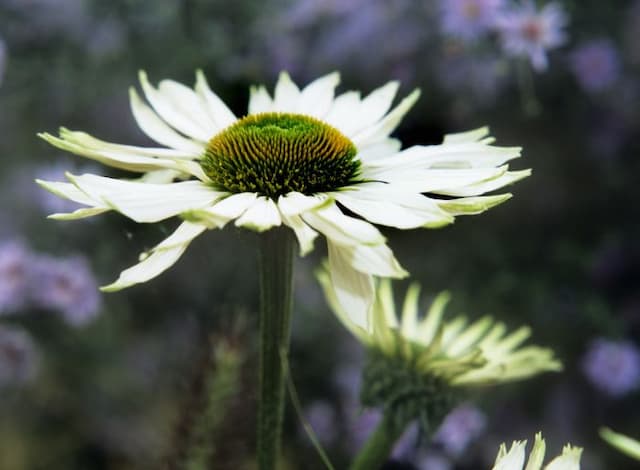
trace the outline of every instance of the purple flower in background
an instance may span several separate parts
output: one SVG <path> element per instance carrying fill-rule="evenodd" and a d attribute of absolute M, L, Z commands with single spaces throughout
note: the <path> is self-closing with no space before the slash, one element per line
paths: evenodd
<path fill-rule="evenodd" d="M 42 257 L 37 260 L 35 272 L 36 277 L 33 289 L 34 300 L 40 307 L 60 312 L 65 320 L 73 326 L 81 326 L 87 324 L 96 317 L 99 312 L 101 300 L 96 281 L 87 261 L 82 257 L 76 256 L 68 258 L 60 259 L 48 257 Z"/>
<path fill-rule="evenodd" d="M 432 453 L 420 456 L 417 461 L 417 467 L 421 470 L 451 470 L 453 467 L 452 463 L 444 456 L 440 454 Z"/>
<path fill-rule="evenodd" d="M 34 378 L 37 372 L 39 359 L 34 343 L 31 337 L 27 332 L 20 329 L 0 325 L 0 387 L 10 385 L 19 385 L 28 382 Z"/>
<path fill-rule="evenodd" d="M 329 402 L 319 400 L 310 404 L 305 411 L 305 417 L 318 439 L 320 443 L 326 445 L 332 442 L 335 438 L 337 434 L 338 424 L 336 413 L 333 407 Z M 302 431 L 306 436 L 306 431 Z"/>
<path fill-rule="evenodd" d="M 471 95 L 477 104 L 488 105 L 494 103 L 499 91 L 507 84 L 508 73 L 506 61 L 493 56 L 452 55 L 444 58 L 438 69 L 437 78 L 443 88 L 455 94 L 466 93 Z"/>
<path fill-rule="evenodd" d="M 603 339 L 597 339 L 592 343 L 584 357 L 582 363 L 583 372 L 595 387 L 612 397 L 620 397 L 640 386 L 640 351 L 630 341 L 622 341 L 616 342 Z"/>
<path fill-rule="evenodd" d="M 22 242 L 16 241 L 6 241 L 0 243 L 0 314 L 16 312 L 25 306 L 28 299 L 30 270 L 32 255 Z"/>
<path fill-rule="evenodd" d="M 563 30 L 569 20 L 559 3 L 552 2 L 547 4 L 539 12 L 532 1 L 527 1 L 519 6 L 501 14 L 496 23 L 501 38 L 502 48 L 507 55 L 518 57 L 528 57 L 534 69 L 538 71 L 546 70 L 548 64 L 547 51 L 565 43 L 566 36 Z"/>
<path fill-rule="evenodd" d="M 597 92 L 608 88 L 619 78 L 620 72 L 620 60 L 617 48 L 613 44 L 609 39 L 596 39 L 583 44 L 576 49 L 570 56 L 570 66 L 578 82 L 583 89 L 588 92 Z"/>
<path fill-rule="evenodd" d="M 476 39 L 493 28 L 500 12 L 504 5 L 504 0 L 441 0 L 441 28 L 444 33 L 466 40 L 472 40 Z"/>
<path fill-rule="evenodd" d="M 376 429 L 382 418 L 382 413 L 375 409 L 367 409 L 363 410 L 355 404 L 347 411 L 348 437 L 348 447 L 351 453 L 355 455 L 364 444 L 372 432 Z"/>
<path fill-rule="evenodd" d="M 447 453 L 453 456 L 460 456 L 466 448 L 474 439 L 478 438 L 487 426 L 487 419 L 484 413 L 475 407 L 469 404 L 464 404 L 457 407 L 448 414 L 434 436 L 434 441 L 441 445 Z"/>

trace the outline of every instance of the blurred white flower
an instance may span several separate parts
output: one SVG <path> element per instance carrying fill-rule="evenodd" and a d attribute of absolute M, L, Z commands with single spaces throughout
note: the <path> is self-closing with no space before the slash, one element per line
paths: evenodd
<path fill-rule="evenodd" d="M 536 434 L 533 448 L 528 458 L 526 468 L 524 467 L 526 454 L 525 449 L 527 441 L 514 441 L 508 451 L 504 442 L 500 447 L 493 470 L 540 470 L 544 461 L 546 446 L 545 442 L 540 433 Z M 580 466 L 581 448 L 566 445 L 563 450 L 562 454 L 551 461 L 543 468 L 546 470 L 579 470 Z"/>

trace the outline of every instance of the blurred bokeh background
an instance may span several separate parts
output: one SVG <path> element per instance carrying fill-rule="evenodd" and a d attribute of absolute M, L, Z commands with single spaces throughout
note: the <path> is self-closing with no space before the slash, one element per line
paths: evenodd
<path fill-rule="evenodd" d="M 528 438 L 541 429 L 554 456 L 567 441 L 584 447 L 583 469 L 633 468 L 634 463 L 606 446 L 596 434 L 602 424 L 640 438 L 640 219 L 637 204 L 640 200 L 640 2 L 628 0 L 520 3 L 515 0 L 175 0 L 0 0 L 0 469 L 148 469 L 178 462 L 188 443 L 184 431 L 201 412 L 201 397 L 210 385 L 220 394 L 215 435 L 215 468 L 243 469 L 253 447 L 257 289 L 255 235 L 231 227 L 200 237 L 175 267 L 150 283 L 105 296 L 97 290 L 173 229 L 173 224 L 138 225 L 114 214 L 72 222 L 47 221 L 46 214 L 68 209 L 68 204 L 36 187 L 33 178 L 61 179 L 65 171 L 123 175 L 86 160 L 62 153 L 35 136 L 63 125 L 113 142 L 147 145 L 129 110 L 127 87 L 137 86 L 137 71 L 144 68 L 154 82 L 167 77 L 192 85 L 196 68 L 204 69 L 212 87 L 239 116 L 245 114 L 250 84 L 273 85 L 280 70 L 288 70 L 299 84 L 336 69 L 342 73 L 342 88 L 369 91 L 393 79 L 402 81 L 401 93 L 420 86 L 424 94 L 396 133 L 405 145 L 440 142 L 443 134 L 489 125 L 501 145 L 523 145 L 523 157 L 514 168 L 533 168 L 533 176 L 513 186 L 514 199 L 482 216 L 462 218 L 442 230 L 384 231 L 399 259 L 422 285 L 426 299 L 445 288 L 454 294 L 448 311 L 476 317 L 490 312 L 512 326 L 531 325 L 535 343 L 555 348 L 567 370 L 486 391 L 456 409 L 430 441 L 411 430 L 398 446 L 388 467 L 439 470 L 491 468 L 499 442 Z M 298 262 L 291 367 L 304 412 L 337 468 L 343 468 L 379 417 L 374 410 L 360 410 L 357 399 L 362 352 L 331 315 L 312 274 L 325 249 L 320 242 L 315 252 Z M 286 425 L 285 453 L 290 468 L 323 468 L 290 405 Z M 208 368 L 228 373 L 220 385 L 203 383 L 199 372 Z"/>

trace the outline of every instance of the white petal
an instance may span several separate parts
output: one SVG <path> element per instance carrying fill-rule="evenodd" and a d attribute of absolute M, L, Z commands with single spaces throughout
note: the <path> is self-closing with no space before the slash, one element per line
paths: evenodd
<path fill-rule="evenodd" d="M 448 200 L 435 200 L 439 206 L 441 208 L 452 215 L 466 215 L 479 214 L 508 200 L 513 196 L 509 193 L 490 196 L 483 196 L 464 198 L 460 198 Z"/>
<path fill-rule="evenodd" d="M 409 274 L 404 270 L 396 259 L 391 249 L 385 244 L 380 244 L 375 246 L 363 245 L 357 245 L 344 248 L 343 252 L 345 257 L 349 260 L 350 265 L 361 272 L 383 277 L 404 278 Z"/>
<path fill-rule="evenodd" d="M 360 93 L 355 91 L 349 91 L 336 97 L 329 111 L 322 120 L 338 129 L 344 134 L 348 136 L 350 132 L 357 127 L 358 111 L 360 104 Z"/>
<path fill-rule="evenodd" d="M 297 238 L 299 246 L 299 253 L 301 257 L 303 257 L 313 250 L 314 242 L 318 235 L 319 234 L 305 223 L 299 215 L 288 216 L 282 213 L 282 222 L 293 229 Z"/>
<path fill-rule="evenodd" d="M 475 196 L 501 188 L 507 185 L 512 184 L 522 179 L 531 175 L 531 169 L 511 172 L 507 172 L 498 177 L 492 178 L 467 185 L 463 187 L 459 187 L 441 188 L 433 192 L 438 194 L 456 196 Z"/>
<path fill-rule="evenodd" d="M 166 146 L 190 152 L 202 152 L 203 148 L 202 144 L 186 138 L 182 136 L 165 123 L 155 112 L 144 103 L 134 89 L 130 87 L 130 104 L 133 115 L 137 123 L 144 133 L 157 142 Z"/>
<path fill-rule="evenodd" d="M 339 73 L 334 72 L 317 79 L 305 87 L 301 92 L 298 112 L 319 118 L 323 118 L 330 108 L 333 101 L 335 87 L 339 84 L 340 80 Z"/>
<path fill-rule="evenodd" d="M 264 86 L 252 86 L 250 90 L 250 96 L 248 108 L 248 114 L 255 114 L 267 112 L 271 111 L 273 106 L 273 102 L 268 92 Z"/>
<path fill-rule="evenodd" d="M 142 256 L 142 261 L 130 268 L 122 272 L 117 280 L 113 283 L 107 286 L 102 287 L 101 290 L 110 292 L 120 290 L 138 283 L 145 282 L 157 276 L 173 265 L 185 251 L 188 245 L 192 240 L 206 229 L 204 226 L 192 224 L 188 222 L 183 222 L 174 233 L 169 238 L 152 250 L 151 254 L 147 256 Z M 167 243 L 171 239 L 172 243 Z"/>
<path fill-rule="evenodd" d="M 542 462 L 543 464 L 546 449 L 546 445 L 541 433 L 537 433 L 535 436 L 534 446 L 530 453 L 525 470 L 540 470 L 542 467 Z"/>
<path fill-rule="evenodd" d="M 273 108 L 272 111 L 294 113 L 298 112 L 299 101 L 300 97 L 300 92 L 298 88 L 292 80 L 287 72 L 281 72 L 275 88 Z"/>
<path fill-rule="evenodd" d="M 375 200 L 359 197 L 357 190 L 332 193 L 333 197 L 339 202 L 368 221 L 378 224 L 404 229 L 416 228 L 428 225 L 441 225 L 450 223 L 454 220 L 450 215 L 440 209 L 428 199 L 422 196 L 417 196 L 426 201 L 423 207 L 417 210 L 402 205 L 394 201 L 385 200 L 383 193 Z M 408 193 L 406 198 L 410 201 L 415 194 Z"/>
<path fill-rule="evenodd" d="M 582 448 L 567 446 L 566 445 L 561 456 L 557 457 L 546 466 L 544 470 L 580 470 L 580 459 L 582 452 Z"/>
<path fill-rule="evenodd" d="M 272 199 L 260 195 L 254 202 L 236 221 L 234 225 L 245 227 L 260 232 L 265 231 L 275 226 L 279 226 L 282 223 L 279 211 L 275 203 Z"/>
<path fill-rule="evenodd" d="M 365 129 L 375 124 L 382 119 L 389 110 L 399 87 L 399 82 L 393 81 L 375 90 L 363 99 L 358 110 L 359 118 L 357 127 L 353 130 L 357 132 Z"/>
<path fill-rule="evenodd" d="M 504 455 L 498 457 L 492 470 L 522 470 L 525 459 L 525 451 L 526 441 L 514 441 L 509 451 Z"/>
<path fill-rule="evenodd" d="M 326 194 L 307 195 L 297 192 L 291 192 L 284 195 L 280 196 L 278 200 L 278 206 L 282 214 L 289 216 L 299 215 L 300 214 L 319 207 L 327 202 L 329 198 Z"/>
<path fill-rule="evenodd" d="M 219 130 L 223 129 L 237 121 L 237 117 L 233 113 L 227 106 L 210 88 L 202 71 L 198 70 L 196 73 L 196 91 L 205 101 L 207 105 L 209 115 L 212 119 Z"/>
<path fill-rule="evenodd" d="M 196 125 L 208 138 L 212 137 L 220 128 L 209 113 L 206 98 L 187 86 L 172 80 L 165 79 L 159 82 L 158 87 L 159 94 L 165 97 L 182 115 L 186 116 L 192 125 Z"/>
<path fill-rule="evenodd" d="M 446 134 L 442 143 L 449 144 L 465 143 L 482 141 L 486 142 L 486 138 L 492 139 L 489 136 L 489 128 L 487 126 L 468 131 L 458 133 Z"/>
<path fill-rule="evenodd" d="M 108 210 L 109 208 L 102 202 L 91 197 L 71 183 L 46 181 L 38 179 L 35 179 L 36 183 L 48 191 L 60 197 L 85 205 L 96 207 L 102 207 Z"/>
<path fill-rule="evenodd" d="M 149 82 L 145 71 L 139 71 L 139 79 L 146 97 L 153 108 L 160 117 L 171 126 L 186 135 L 202 142 L 208 141 L 212 136 L 211 130 L 203 126 L 195 119 L 187 113 L 182 110 L 172 97 L 155 89 Z"/>
<path fill-rule="evenodd" d="M 244 213 L 247 209 L 253 205 L 257 197 L 257 193 L 237 193 L 239 194 L 234 194 L 218 202 L 210 208 L 205 209 L 210 213 L 220 217 L 226 218 L 230 220 L 238 217 Z"/>
<path fill-rule="evenodd" d="M 186 170 L 187 174 L 193 174 L 192 168 L 195 162 L 181 159 L 174 160 L 165 158 L 158 158 L 137 154 L 131 149 L 115 149 L 116 145 L 112 144 L 108 147 L 102 146 L 97 148 L 92 146 L 96 144 L 88 134 L 65 131 L 60 131 L 64 138 L 58 138 L 46 133 L 37 135 L 54 146 L 78 155 L 86 157 L 112 167 L 138 172 L 145 172 L 163 169 L 172 169 L 182 171 Z M 198 169 L 195 173 L 201 173 Z"/>
<path fill-rule="evenodd" d="M 88 174 L 77 176 L 67 174 L 68 178 L 91 198 L 105 203 L 110 207 L 138 222 L 154 222 L 168 218 L 189 210 L 206 207 L 225 194 L 214 190 L 199 181 L 192 181 L 164 184 L 156 184 L 127 181 Z"/>
<path fill-rule="evenodd" d="M 379 244 L 384 242 L 385 240 L 381 233 L 372 225 L 367 222 L 363 221 L 344 215 L 334 203 L 321 208 L 301 214 L 302 218 L 312 227 L 322 233 L 335 244 L 350 246 L 364 244 Z"/>
<path fill-rule="evenodd" d="M 93 207 L 89 208 L 81 208 L 74 211 L 70 213 L 55 213 L 48 216 L 48 218 L 58 220 L 75 220 L 90 217 L 104 213 L 112 209 L 109 208 L 98 207 Z"/>
<path fill-rule="evenodd" d="M 404 116 L 418 99 L 420 95 L 420 90 L 415 90 L 411 94 L 402 100 L 393 110 L 377 123 L 357 133 L 351 140 L 357 146 L 363 146 L 369 142 L 376 142 L 385 138 L 396 128 Z"/>
<path fill-rule="evenodd" d="M 397 154 L 400 150 L 401 146 L 401 142 L 397 139 L 388 138 L 383 140 L 358 149 L 357 157 L 366 164 L 368 164 L 376 160 L 386 158 Z"/>
<path fill-rule="evenodd" d="M 337 301 L 349 319 L 355 326 L 368 331 L 370 327 L 369 312 L 375 296 L 373 278 L 369 275 L 357 271 L 349 265 L 349 254 L 345 248 L 336 245 L 328 240 L 327 244 L 328 248 L 330 277 Z"/>

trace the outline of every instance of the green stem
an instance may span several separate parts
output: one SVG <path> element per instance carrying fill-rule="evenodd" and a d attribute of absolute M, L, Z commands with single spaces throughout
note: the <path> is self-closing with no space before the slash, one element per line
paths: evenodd
<path fill-rule="evenodd" d="M 287 356 L 290 332 L 290 321 L 293 299 L 292 294 L 293 262 L 295 243 L 294 236 L 291 230 L 283 228 L 269 230 L 260 237 L 260 280 L 261 302 L 260 327 L 260 363 L 259 394 L 257 428 L 257 459 L 260 470 L 276 470 L 280 452 L 282 428 L 284 412 L 285 372 L 282 358 Z"/>
<path fill-rule="evenodd" d="M 392 450 L 395 443 L 403 432 L 406 426 L 395 422 L 390 415 L 385 413 L 382 420 L 377 427 L 369 437 L 351 465 L 350 470 L 379 470 L 387 460 Z"/>

